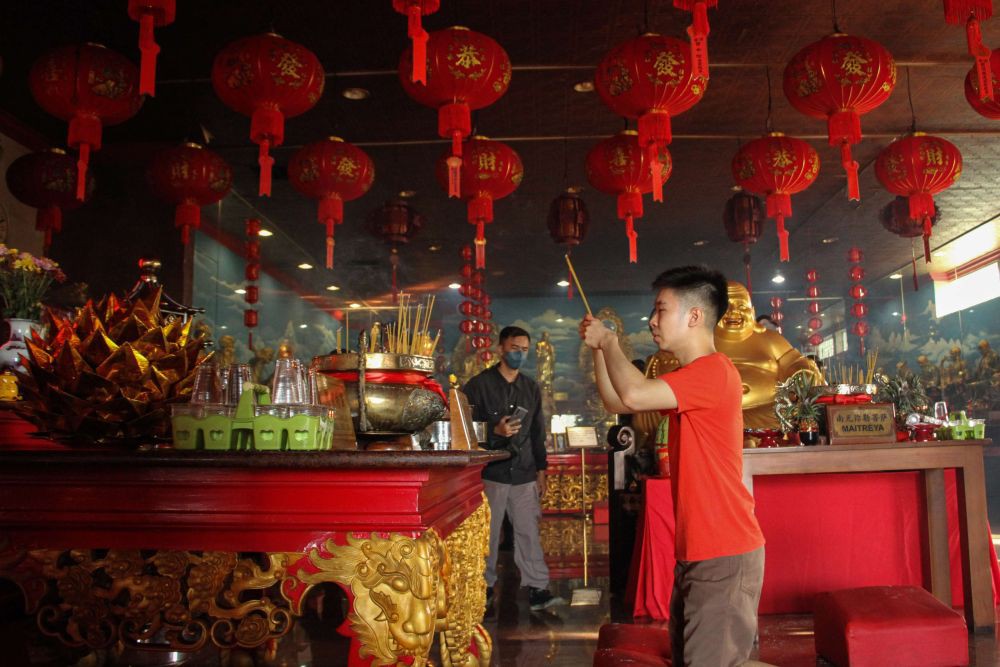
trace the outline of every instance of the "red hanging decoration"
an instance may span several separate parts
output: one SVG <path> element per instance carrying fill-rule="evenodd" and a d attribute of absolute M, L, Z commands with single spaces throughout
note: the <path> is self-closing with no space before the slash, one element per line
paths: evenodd
<path fill-rule="evenodd" d="M 229 44 L 215 57 L 211 77 L 215 92 L 226 105 L 237 112 L 251 117 L 250 139 L 259 146 L 258 162 L 260 166 L 259 196 L 271 196 L 271 172 L 274 160 L 269 153 L 270 149 L 283 144 L 285 120 L 308 111 L 318 102 L 324 90 L 325 74 L 322 65 L 314 54 L 303 46 L 274 34 L 269 33 L 239 39 Z"/>
<path fill-rule="evenodd" d="M 511 62 L 503 48 L 489 36 L 460 27 L 453 27 L 430 33 L 427 45 L 427 81 L 425 86 L 412 82 L 410 74 L 413 68 L 413 50 L 408 48 L 401 56 L 398 71 L 401 84 L 409 96 L 419 103 L 438 110 L 439 135 L 452 141 L 451 157 L 447 160 L 448 192 L 450 197 L 461 197 L 462 141 L 471 134 L 471 111 L 491 105 L 507 91 L 511 77 Z"/>
<path fill-rule="evenodd" d="M 750 247 L 756 243 L 760 236 L 761 230 L 761 224 L 765 216 L 764 203 L 760 198 L 742 191 L 733 195 L 726 203 L 723 219 L 726 234 L 730 241 L 743 244 L 744 251 L 743 256 L 747 291 L 752 296 L 751 258 Z"/>
<path fill-rule="evenodd" d="M 585 203 L 578 193 L 572 192 L 564 192 L 555 198 L 550 205 L 547 221 L 547 225 L 551 238 L 558 244 L 566 246 L 566 255 L 570 254 L 572 248 L 580 244 L 585 237 L 589 226 L 589 214 Z M 573 289 L 572 276 L 567 276 L 567 298 L 572 299 Z"/>
<path fill-rule="evenodd" d="M 770 299 L 769 303 L 772 309 L 770 317 L 776 326 L 779 334 L 782 333 L 782 328 L 781 324 L 784 319 L 784 314 L 781 310 L 784 304 L 784 298 L 776 296 Z"/>
<path fill-rule="evenodd" d="M 916 132 L 893 142 L 880 153 L 875 164 L 875 172 L 878 179 L 887 190 L 896 195 L 908 197 L 910 218 L 922 222 L 923 229 L 925 262 L 931 262 L 930 243 L 932 220 L 936 212 L 933 196 L 950 187 L 961 176 L 962 156 L 957 147 L 945 139 Z"/>
<path fill-rule="evenodd" d="M 977 70 L 974 66 L 966 75 L 964 89 L 966 99 L 975 111 L 984 117 L 995 120 L 1000 120 L 1000 100 L 996 99 L 995 95 L 991 98 L 984 98 L 981 92 Z M 997 77 L 1000 70 L 1000 50 L 994 50 L 990 58 L 991 72 L 991 85 L 995 91 L 1000 84 Z"/>
<path fill-rule="evenodd" d="M 398 298 L 397 272 L 399 260 L 397 245 L 406 245 L 413 238 L 423 225 L 424 219 L 409 203 L 402 199 L 394 199 L 388 201 L 368 214 L 366 227 L 369 233 L 391 246 L 390 262 L 391 270 L 391 281 L 394 304 Z"/>
<path fill-rule="evenodd" d="M 819 302 L 816 300 L 819 296 L 819 289 L 816 283 L 818 280 L 818 272 L 814 269 L 808 269 L 805 275 L 806 280 L 809 284 L 807 288 L 807 297 L 811 300 L 808 305 L 808 312 L 813 316 L 808 321 L 808 327 L 814 336 L 823 327 L 823 321 L 819 314 L 821 310 Z"/>
<path fill-rule="evenodd" d="M 868 307 L 862 301 L 867 294 L 866 288 L 861 284 L 865 276 L 864 268 L 860 265 L 863 259 L 863 254 L 860 248 L 852 247 L 848 253 L 848 260 L 851 264 L 849 271 L 849 277 L 853 284 L 850 290 L 850 294 L 855 301 L 850 310 L 851 314 L 856 318 L 851 330 L 859 339 L 859 354 L 863 357 L 865 353 L 865 338 L 870 331 L 870 326 L 864 318 L 868 311 Z"/>
<path fill-rule="evenodd" d="M 374 180 L 374 164 L 365 152 L 337 137 L 329 137 L 320 141 L 309 144 L 299 149 L 289 162 L 288 171 L 289 180 L 295 189 L 308 197 L 319 200 L 318 221 L 326 227 L 326 269 L 333 269 L 334 243 L 334 226 L 343 222 L 343 203 L 361 197 L 369 190 Z"/>
<path fill-rule="evenodd" d="M 422 27 L 422 16 L 430 15 L 438 10 L 440 5 L 440 0 L 392 0 L 393 7 L 397 12 L 408 16 L 408 36 L 411 40 L 414 56 L 412 60 L 411 81 L 426 84 L 426 51 L 429 34 Z"/>
<path fill-rule="evenodd" d="M 652 191 L 652 183 L 647 154 L 640 146 L 636 132 L 627 130 L 601 142 L 591 149 L 586 158 L 586 169 L 589 182 L 597 189 L 608 194 L 617 195 L 618 218 L 626 222 L 626 231 L 629 241 L 629 263 L 637 263 L 637 234 L 634 229 L 634 220 L 643 216 L 642 194 Z M 669 153 L 665 148 L 659 158 L 663 182 L 668 179 L 672 170 L 672 161 Z"/>
<path fill-rule="evenodd" d="M 245 302 L 251 306 L 259 302 L 259 287 L 252 283 L 259 279 L 260 261 L 260 245 L 259 236 L 261 229 L 261 224 L 258 219 L 248 218 L 245 223 L 247 265 L 245 273 L 248 283 L 244 296 Z M 248 347 L 253 350 L 253 330 L 258 324 L 258 311 L 252 307 L 244 311 L 244 325 L 248 330 Z"/>
<path fill-rule="evenodd" d="M 461 165 L 460 178 L 462 198 L 467 201 L 467 218 L 469 223 L 476 226 L 475 249 L 475 269 L 484 269 L 486 241 L 484 227 L 493 221 L 493 202 L 509 195 L 517 189 L 523 178 L 523 165 L 517 153 L 504 143 L 477 136 L 470 139 L 464 147 L 466 158 Z M 446 153 L 438 160 L 436 172 L 439 184 L 446 189 L 451 189 L 451 158 Z"/>
<path fill-rule="evenodd" d="M 79 152 L 76 198 L 84 201 L 86 177 L 90 154 L 100 150 L 102 143 L 102 129 L 104 125 L 116 125 L 134 116 L 142 105 L 143 99 L 138 93 L 138 69 L 126 57 L 100 45 L 87 43 L 62 47 L 46 53 L 33 64 L 29 76 L 30 91 L 35 100 L 46 112 L 69 122 L 67 145 Z"/>
<path fill-rule="evenodd" d="M 896 65 L 889 51 L 875 41 L 866 38 L 838 33 L 826 37 L 805 47 L 794 56 L 785 69 L 783 87 L 785 95 L 794 108 L 807 116 L 827 120 L 829 145 L 840 147 L 842 165 L 848 175 L 848 198 L 859 201 L 858 164 L 852 157 L 850 145 L 859 143 L 862 137 L 860 115 L 874 110 L 888 99 L 896 83 Z"/>
<path fill-rule="evenodd" d="M 175 226 L 180 228 L 182 241 L 186 246 L 190 240 L 190 232 L 199 228 L 201 219 L 201 207 L 216 203 L 228 195 L 232 182 L 231 168 L 219 155 L 193 142 L 161 151 L 156 155 L 147 172 L 147 179 L 153 192 L 160 198 L 175 205 Z"/>
<path fill-rule="evenodd" d="M 709 7 L 716 8 L 719 0 L 674 0 L 675 7 L 692 13 L 692 25 L 686 29 L 691 42 L 691 57 L 696 75 L 707 80 L 709 75 L 707 40 L 710 29 L 707 12 Z"/>
<path fill-rule="evenodd" d="M 976 61 L 975 67 L 978 83 L 977 89 L 981 100 L 994 101 L 994 91 L 990 49 L 983 44 L 981 30 L 980 21 L 987 20 L 992 16 L 992 0 L 944 0 L 944 6 L 946 22 L 955 25 L 965 25 L 966 31 L 968 52 Z"/>
<path fill-rule="evenodd" d="M 154 39 L 154 27 L 163 27 L 174 22 L 176 14 L 176 0 L 128 0 L 128 14 L 133 20 L 138 22 L 140 27 L 139 46 L 141 52 L 140 71 L 140 83 L 139 94 L 155 96 L 156 60 L 160 50 Z"/>
<path fill-rule="evenodd" d="M 788 234 L 784 225 L 785 218 L 792 216 L 791 195 L 806 190 L 816 179 L 820 167 L 819 156 L 815 149 L 805 141 L 775 132 L 742 145 L 732 162 L 732 170 L 735 181 L 747 191 L 766 196 L 767 216 L 776 219 L 781 261 L 789 261 Z"/>
<path fill-rule="evenodd" d="M 909 203 L 906 197 L 897 196 L 888 204 L 880 210 L 879 219 L 883 227 L 894 234 L 906 238 L 912 239 L 924 236 L 924 226 L 922 220 L 912 219 L 909 214 Z M 912 276 L 914 292 L 918 289 L 918 283 L 915 256 L 911 251 Z M 939 210 L 935 211 L 931 218 L 931 227 L 935 225 L 939 216 Z"/>
<path fill-rule="evenodd" d="M 22 155 L 11 163 L 6 174 L 7 187 L 16 199 L 28 206 L 36 208 L 36 230 L 44 233 L 44 247 L 46 252 L 51 244 L 52 234 L 62 231 L 62 213 L 79 207 L 82 203 L 76 196 L 77 186 L 76 181 L 78 173 L 76 168 L 75 159 L 60 149 L 49 149 L 44 151 Z M 94 189 L 94 177 L 88 173 L 88 181 L 85 191 L 85 198 L 90 196 Z"/>
<path fill-rule="evenodd" d="M 603 102 L 617 115 L 638 119 L 638 143 L 647 154 L 646 158 L 652 177 L 653 201 L 663 202 L 661 170 L 654 169 L 672 139 L 671 118 L 691 108 L 704 96 L 708 74 L 695 76 L 688 44 L 680 39 L 654 34 L 645 34 L 617 46 L 608 53 L 597 67 L 595 78 L 595 86 Z"/>

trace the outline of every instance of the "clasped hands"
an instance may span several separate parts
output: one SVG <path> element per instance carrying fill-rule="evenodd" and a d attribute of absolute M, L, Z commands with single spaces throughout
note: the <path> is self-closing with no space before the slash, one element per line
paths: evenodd
<path fill-rule="evenodd" d="M 581 340 L 590 348 L 594 350 L 604 349 L 608 343 L 617 339 L 615 332 L 608 328 L 602 321 L 597 319 L 592 314 L 587 314 L 581 322 L 578 329 Z"/>

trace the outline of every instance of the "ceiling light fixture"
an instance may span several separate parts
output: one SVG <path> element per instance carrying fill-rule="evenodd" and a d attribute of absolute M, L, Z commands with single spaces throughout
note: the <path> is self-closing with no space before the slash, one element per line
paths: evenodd
<path fill-rule="evenodd" d="M 400 190 L 397 196 L 404 199 L 407 199 L 415 197 L 418 191 L 412 190 Z"/>
<path fill-rule="evenodd" d="M 837 242 L 840 238 L 835 236 L 834 237 L 830 237 L 822 239 L 821 243 L 826 244 L 831 244 Z"/>
<path fill-rule="evenodd" d="M 225 330 L 228 328 L 227 325 L 222 325 L 221 324 L 220 329 Z"/>
<path fill-rule="evenodd" d="M 308 327 L 308 325 L 306 324 L 300 324 L 299 327 L 300 329 L 304 329 Z"/>
<path fill-rule="evenodd" d="M 455 290 L 459 289 L 462 286 L 458 283 L 454 283 L 454 282 L 448 285 L 449 288 Z"/>
<path fill-rule="evenodd" d="M 573 87 L 574 91 L 581 93 L 589 93 L 594 91 L 594 85 L 593 81 L 587 80 L 576 83 Z"/>
<path fill-rule="evenodd" d="M 234 290 L 235 293 L 238 294 L 242 295 L 246 294 L 246 290 L 242 288 L 239 288 Z"/>
<path fill-rule="evenodd" d="M 899 316 L 899 312 L 895 311 L 892 314 L 892 316 L 896 317 Z"/>
<path fill-rule="evenodd" d="M 432 252 L 436 252 L 440 250 L 442 246 L 435 244 L 433 245 L 428 246 L 428 251 Z"/>
<path fill-rule="evenodd" d="M 902 274 L 898 273 L 894 273 L 889 276 L 889 278 L 895 280 L 899 280 L 902 278 Z"/>
<path fill-rule="evenodd" d="M 366 89 L 358 87 L 350 87 L 344 89 L 341 94 L 345 98 L 354 101 L 364 100 L 370 97 L 370 92 Z"/>
<path fill-rule="evenodd" d="M 801 325 L 796 325 L 796 329 L 801 329 L 804 327 Z"/>
<path fill-rule="evenodd" d="M 691 244 L 697 247 L 703 246 L 707 244 L 709 242 L 706 240 L 699 240 L 694 242 Z"/>
<path fill-rule="evenodd" d="M 558 287 L 567 287 L 569 286 L 569 282 L 565 280 L 560 280 L 560 281 L 556 283 Z"/>
<path fill-rule="evenodd" d="M 362 304 L 354 302 L 356 303 L 350 303 L 348 308 L 355 309 L 361 308 L 361 305 Z"/>
<path fill-rule="evenodd" d="M 649 319 L 649 317 L 647 316 L 643 316 L 642 318 L 641 316 L 641 321 L 648 321 Z"/>
<path fill-rule="evenodd" d="M 326 290 L 331 291 L 339 291 L 340 287 L 336 285 L 330 285 L 326 287 Z"/>
<path fill-rule="evenodd" d="M 559 323 L 563 322 L 564 320 L 564 319 L 560 317 L 555 319 L 556 322 Z"/>
<path fill-rule="evenodd" d="M 273 236 L 273 232 L 271 230 L 265 229 L 261 229 L 258 234 L 258 236 L 263 237 L 269 237 Z"/>
<path fill-rule="evenodd" d="M 771 280 L 773 283 L 780 284 L 785 282 L 785 278 L 784 276 L 780 274 L 775 274 L 777 275 L 773 276 Z"/>
<path fill-rule="evenodd" d="M 304 270 L 310 270 L 314 268 L 312 264 L 306 263 L 300 263 L 297 268 Z"/>
<path fill-rule="evenodd" d="M 565 188 L 566 193 L 571 194 L 580 194 L 584 190 L 583 186 L 576 185 L 572 185 Z"/>

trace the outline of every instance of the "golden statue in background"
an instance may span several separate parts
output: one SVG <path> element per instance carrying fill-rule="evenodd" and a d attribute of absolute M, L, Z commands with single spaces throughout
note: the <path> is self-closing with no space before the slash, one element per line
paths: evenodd
<path fill-rule="evenodd" d="M 222 368 L 226 368 L 235 363 L 235 338 L 231 335 L 226 334 L 219 338 L 219 351 L 218 356 L 219 364 Z"/>
<path fill-rule="evenodd" d="M 589 348 L 581 342 L 578 357 L 578 366 L 585 381 L 585 402 L 584 423 L 604 423 L 609 427 L 615 424 L 616 418 L 605 410 L 603 403 L 597 390 L 596 379 L 594 374 L 593 357 Z M 623 321 L 612 308 L 605 307 L 595 314 L 595 318 L 602 321 L 616 333 L 619 345 L 623 353 L 627 358 L 632 359 L 633 352 Z"/>
<path fill-rule="evenodd" d="M 540 388 L 542 407 L 546 420 L 546 431 L 549 431 L 552 416 L 555 412 L 554 387 L 555 349 L 551 342 L 547 331 L 543 331 L 540 340 L 536 343 L 537 373 L 536 380 Z"/>

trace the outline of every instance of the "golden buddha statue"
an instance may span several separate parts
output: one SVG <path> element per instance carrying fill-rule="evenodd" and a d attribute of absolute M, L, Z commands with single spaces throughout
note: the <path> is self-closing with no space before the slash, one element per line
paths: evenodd
<path fill-rule="evenodd" d="M 235 348 L 235 338 L 231 335 L 226 334 L 219 338 L 219 350 L 218 355 L 219 365 L 225 369 L 236 362 Z"/>
<path fill-rule="evenodd" d="M 743 389 L 743 400 L 744 428 L 779 428 L 774 410 L 775 385 L 804 369 L 812 374 L 822 384 L 822 375 L 813 361 L 803 356 L 780 334 L 756 323 L 754 310 L 749 293 L 741 283 L 730 281 L 728 285 L 729 307 L 715 329 L 715 348 L 729 357 L 740 373 Z"/>

